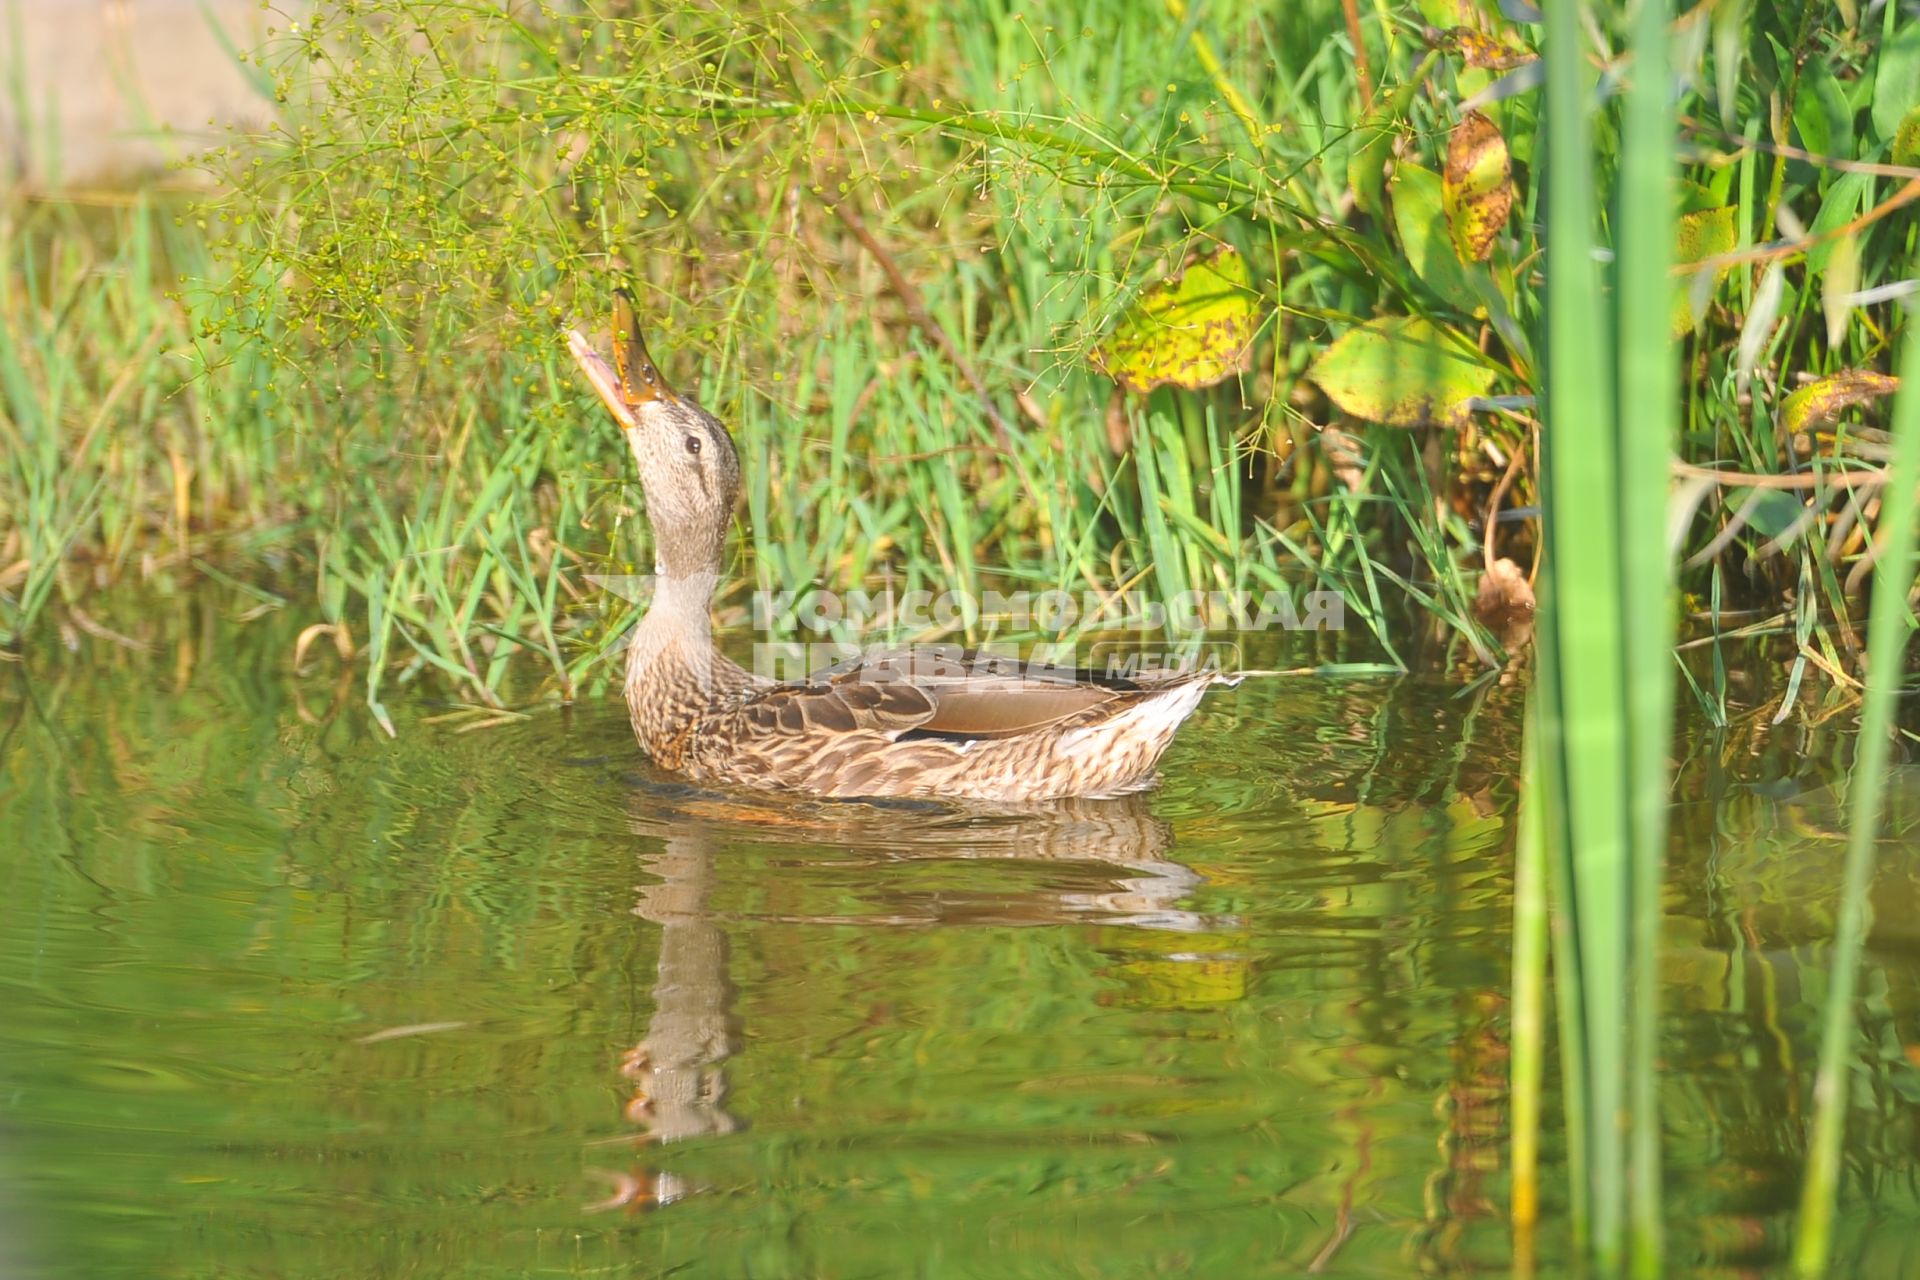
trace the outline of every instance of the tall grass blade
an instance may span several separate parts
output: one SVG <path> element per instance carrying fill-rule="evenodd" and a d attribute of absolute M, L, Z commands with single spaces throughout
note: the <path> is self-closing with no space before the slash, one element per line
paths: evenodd
<path fill-rule="evenodd" d="M 1574 1229 L 1603 1273 L 1615 1271 L 1620 1260 L 1624 1204 L 1624 1055 L 1621 1037 L 1628 949 L 1625 639 L 1619 619 L 1622 580 L 1619 487 L 1609 341 L 1596 339 L 1595 319 L 1607 311 L 1595 258 L 1591 107 L 1594 86 L 1585 49 L 1585 4 L 1561 3 L 1546 8 L 1547 114 L 1547 280 L 1543 506 L 1549 571 L 1544 578 L 1540 702 L 1543 795 L 1560 876 L 1562 990 L 1572 997 L 1560 1006 L 1567 1095 L 1584 1103 L 1585 1143 L 1586 1206 Z M 1577 1022 L 1586 1034 L 1569 1035 Z"/>
<path fill-rule="evenodd" d="M 1661 1263 L 1660 1137 L 1656 1086 L 1658 935 L 1673 686 L 1671 660 L 1674 572 L 1667 531 L 1671 465 L 1678 437 L 1677 370 L 1671 339 L 1675 152 L 1666 0 L 1648 0 L 1632 14 L 1628 86 L 1618 147 L 1615 292 L 1609 300 L 1596 263 L 1596 171 L 1605 171 L 1590 125 L 1595 82 L 1583 47 L 1590 29 L 1582 5 L 1556 5 L 1547 12 L 1547 278 L 1542 492 L 1547 549 L 1529 802 L 1536 814 L 1522 828 L 1549 846 L 1554 951 L 1576 1242 L 1601 1274 L 1658 1275 Z M 1539 1036 L 1529 967 L 1539 963 L 1521 926 L 1528 903 L 1516 902 L 1516 1035 Z M 1538 1070 L 1524 1058 L 1516 1063 L 1516 1089 L 1529 1088 L 1523 1071 Z M 1533 1159 L 1533 1132 L 1518 1155 Z M 1538 1099 L 1517 1102 L 1525 1119 Z M 1516 887 L 1534 891 L 1523 870 Z"/>
<path fill-rule="evenodd" d="M 1674 567 L 1666 533 L 1672 464 L 1679 429 L 1677 355 L 1662 320 L 1672 312 L 1675 144 L 1669 51 L 1670 0 L 1640 0 L 1630 33 L 1632 79 L 1625 98 L 1618 181 L 1616 318 L 1619 416 L 1617 424 L 1621 566 L 1620 629 L 1624 648 L 1630 833 L 1629 1100 L 1630 1119 L 1629 1250 L 1632 1275 L 1649 1278 L 1660 1272 L 1662 1240 L 1657 1061 L 1660 894 L 1669 791 L 1667 765 L 1673 706 Z"/>

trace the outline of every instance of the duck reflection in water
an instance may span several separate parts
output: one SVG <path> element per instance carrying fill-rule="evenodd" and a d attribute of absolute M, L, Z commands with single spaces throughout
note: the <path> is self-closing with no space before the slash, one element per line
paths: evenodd
<path fill-rule="evenodd" d="M 1082 864 L 1104 885 L 1068 889 L 1009 883 L 1004 891 L 961 895 L 889 891 L 884 876 L 875 877 L 876 910 L 855 915 L 769 915 L 755 918 L 780 923 L 866 926 L 1097 924 L 1196 934 L 1233 926 L 1232 918 L 1195 912 L 1180 905 L 1205 881 L 1170 855 L 1174 833 L 1140 795 L 1005 809 L 963 808 L 928 802 L 819 802 L 782 805 L 638 779 L 630 809 L 632 830 L 644 841 L 639 865 L 655 881 L 641 888 L 634 914 L 659 928 L 658 958 L 646 1037 L 621 1056 L 618 1070 L 632 1088 L 622 1116 L 639 1131 L 625 1141 L 648 1147 L 737 1132 L 745 1123 L 728 1108 L 724 1064 L 738 1046 L 728 962 L 727 915 L 714 907 L 719 875 L 715 853 L 737 839 L 830 849 L 837 868 L 936 860 L 990 860 Z M 587 1207 L 590 1211 L 646 1209 L 670 1204 L 696 1189 L 658 1160 L 624 1171 L 590 1170 L 613 1187 L 612 1195 Z"/>

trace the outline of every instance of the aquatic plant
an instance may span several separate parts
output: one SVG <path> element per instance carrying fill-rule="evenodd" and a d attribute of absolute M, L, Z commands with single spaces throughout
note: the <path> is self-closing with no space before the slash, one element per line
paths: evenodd
<path fill-rule="evenodd" d="M 1516 909 L 1518 997 L 1529 1033 L 1541 1033 L 1540 886 L 1547 881 L 1558 924 L 1552 937 L 1575 1234 L 1602 1273 L 1658 1274 L 1661 1259 L 1660 1140 L 1657 1093 L 1659 894 L 1668 808 L 1667 767 L 1672 721 L 1673 578 L 1667 512 L 1678 417 L 1670 395 L 1677 362 L 1663 320 L 1672 312 L 1674 125 L 1670 110 L 1667 5 L 1643 0 L 1625 33 L 1629 80 L 1619 111 L 1620 147 L 1612 165 L 1595 165 L 1594 136 L 1604 127 L 1591 111 L 1596 79 L 1583 56 L 1582 9 L 1554 5 L 1546 27 L 1546 401 L 1543 412 L 1545 563 L 1523 818 L 1524 894 Z M 1612 267 L 1602 279 L 1595 209 L 1614 209 Z M 1518 1220 L 1530 1225 L 1532 1168 L 1516 1167 Z M 1530 1061 L 1516 1083 L 1530 1094 L 1539 1087 L 1538 1069 Z M 1523 1113 L 1537 1124 L 1539 1105 L 1530 1096 Z"/>
<path fill-rule="evenodd" d="M 1847 853 L 1814 1094 L 1815 1108 L 1794 1258 L 1797 1274 L 1813 1278 L 1827 1273 L 1833 1249 L 1833 1217 L 1839 1190 L 1841 1149 L 1848 1112 L 1848 1062 L 1859 1038 L 1855 1000 L 1861 955 L 1867 934 L 1876 843 L 1880 840 L 1895 719 L 1894 700 L 1905 680 L 1907 647 L 1913 624 L 1909 600 L 1915 579 L 1916 476 L 1920 476 L 1920 343 L 1910 335 L 1905 344 L 1890 469 L 1907 482 L 1890 484 L 1886 490 L 1876 564 L 1859 737 L 1850 778 Z"/>
<path fill-rule="evenodd" d="M 1534 705 L 1530 709 L 1515 911 L 1516 1110 L 1514 1217 L 1522 1233 L 1534 1222 L 1548 954 L 1551 949 L 1575 1237 L 1600 1274 L 1659 1275 L 1664 1267 L 1658 1062 L 1662 866 L 1667 845 L 1668 759 L 1672 737 L 1673 560 L 1681 524 L 1704 489 L 1673 486 L 1675 358 L 1662 318 L 1688 314 L 1676 304 L 1676 253 L 1701 289 L 1715 267 L 1694 268 L 1685 214 L 1675 217 L 1672 22 L 1667 6 L 1647 0 L 1625 12 L 1554 5 L 1546 20 L 1546 273 L 1542 603 Z M 1859 955 L 1891 722 L 1891 691 L 1901 683 L 1912 571 L 1914 481 L 1920 470 L 1920 393 L 1902 392 L 1893 460 L 1872 482 L 1882 486 L 1879 559 L 1846 879 L 1842 890 L 1796 1259 L 1801 1275 L 1823 1275 L 1829 1255 Z M 1757 287 L 1737 356 L 1748 366 L 1774 322 L 1781 277 L 1771 265 Z M 1893 381 L 1840 377 L 1815 382 L 1780 406 L 1782 429 L 1799 429 L 1798 405 L 1814 397 L 1885 393 Z M 1594 111 L 1598 78 L 1584 53 L 1590 36 L 1622 45 L 1607 65 L 1626 82 L 1617 107 Z M 1818 521 L 1823 498 L 1795 507 L 1780 546 Z M 1827 307 L 1830 340 L 1845 332 L 1851 294 Z M 1920 350 L 1907 337 L 1907 362 L 1920 372 Z M 1815 628 L 1802 624 L 1802 664 Z M 1687 474 L 1708 484 L 1719 478 L 1697 467 Z M 1613 132 L 1618 150 L 1595 144 Z M 1884 56 L 1899 61 L 1897 37 Z"/>

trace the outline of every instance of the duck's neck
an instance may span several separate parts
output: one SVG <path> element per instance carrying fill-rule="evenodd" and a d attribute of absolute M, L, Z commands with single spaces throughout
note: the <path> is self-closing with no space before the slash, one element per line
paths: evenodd
<path fill-rule="evenodd" d="M 657 757 L 675 750 L 688 729 L 704 715 L 738 696 L 741 690 L 755 683 L 750 675 L 719 652 L 713 644 L 709 607 L 719 575 L 709 573 L 656 579 L 654 598 L 630 638 L 624 691 L 636 730 L 645 748 Z"/>

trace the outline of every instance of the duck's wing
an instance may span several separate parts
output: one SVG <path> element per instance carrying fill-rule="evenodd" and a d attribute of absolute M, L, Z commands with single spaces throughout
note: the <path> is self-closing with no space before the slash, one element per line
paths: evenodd
<path fill-rule="evenodd" d="M 736 707 L 732 732 L 714 738 L 724 744 L 726 774 L 738 781 L 761 781 L 836 796 L 902 795 L 965 784 L 956 794 L 1018 797 L 1027 794 L 1105 794 L 1137 786 L 1206 684 L 1216 681 L 1210 672 L 1143 680 L 1074 677 L 1072 672 L 1008 673 L 1008 660 L 951 662 L 951 654 L 907 651 L 844 666 L 802 682 L 759 689 Z M 984 779 L 960 777 L 969 767 L 989 770 Z M 1058 745 L 1074 758 L 1063 765 L 1054 748 Z M 1036 771 L 1056 773 L 1068 772 L 1052 779 L 1029 776 Z M 1102 747 L 1109 726 L 1119 737 Z"/>
<path fill-rule="evenodd" d="M 882 732 L 910 730 L 933 718 L 937 706 L 929 692 L 906 680 L 858 680 L 850 675 L 802 683 L 775 685 L 758 691 L 740 706 L 740 716 L 757 735 L 798 737 L 869 730 Z"/>
<path fill-rule="evenodd" d="M 1011 738 L 1095 716 L 1139 696 L 1099 685 L 997 677 L 978 677 L 928 687 L 935 704 L 934 714 L 904 736 L 973 739 Z"/>
<path fill-rule="evenodd" d="M 775 686 L 757 694 L 741 710 L 759 732 L 800 734 L 865 729 L 892 733 L 898 740 L 1011 738 L 1120 710 L 1162 686 L 1082 671 L 1046 669 L 1039 675 L 1027 674 L 1003 656 L 950 650 L 906 650 L 869 657 L 827 670 L 804 683 Z"/>

